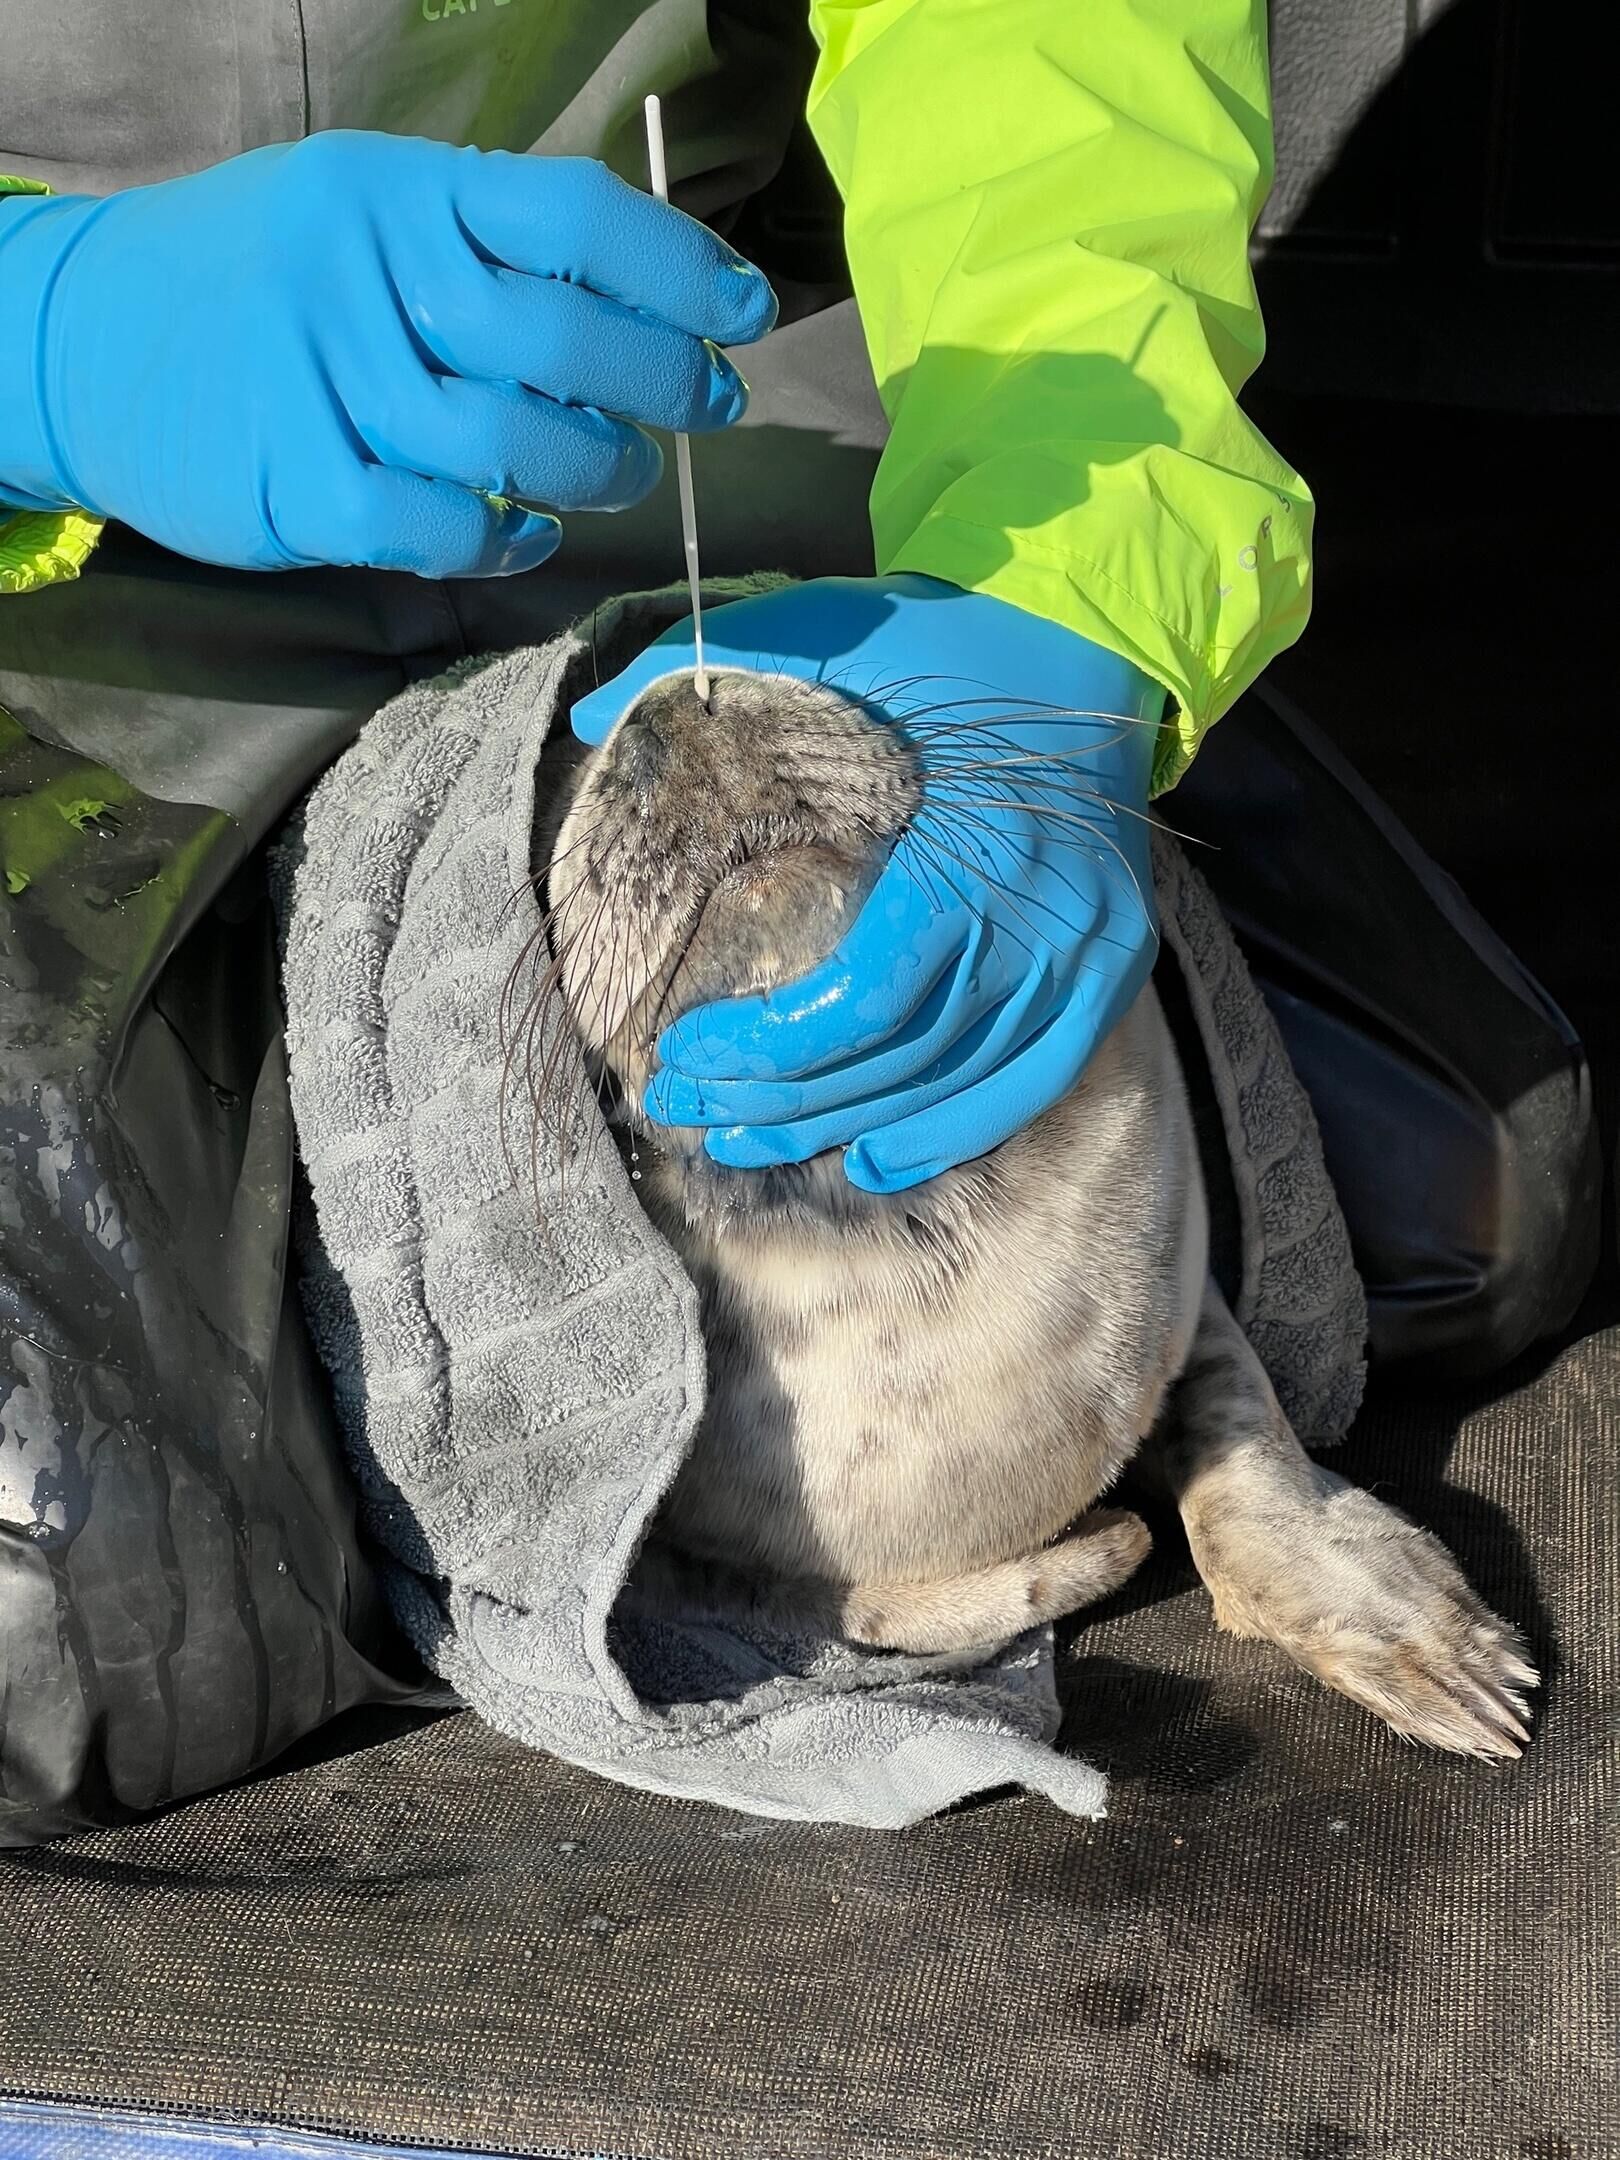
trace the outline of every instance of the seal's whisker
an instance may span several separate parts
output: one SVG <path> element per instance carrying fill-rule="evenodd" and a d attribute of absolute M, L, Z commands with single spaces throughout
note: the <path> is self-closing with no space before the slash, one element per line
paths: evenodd
<path fill-rule="evenodd" d="M 565 1013 L 554 1008 L 552 1000 L 565 986 L 569 943 L 588 943 L 612 903 L 612 886 L 604 884 L 589 917 L 578 931 L 563 929 L 563 917 L 572 902 L 589 895 L 589 887 L 581 883 L 560 905 L 549 910 L 545 923 L 554 954 L 527 1007 L 524 1078 L 531 1109 L 530 1144 L 530 1177 L 538 1205 L 540 1192 L 539 1151 L 542 1136 L 556 1141 L 559 1183 L 565 1181 L 571 1128 L 578 1121 L 569 1115 L 575 1101 L 571 1090 L 565 1099 L 559 1083 L 569 1055 L 571 1033 Z M 538 1076 L 534 1067 L 537 1037 L 541 1053 Z M 587 1147 L 595 1148 L 595 1128 L 588 1129 Z"/>
<path fill-rule="evenodd" d="M 942 861 L 950 861 L 970 878 L 999 892 L 1014 909 L 1033 941 L 1041 934 L 1022 912 L 1019 896 L 986 862 L 970 862 L 937 835 L 922 828 L 919 821 L 912 829 L 917 840 L 929 850 L 937 865 Z M 970 896 L 946 878 L 946 885 L 960 906 L 969 914 L 976 914 L 977 910 Z M 1021 948 L 1034 955 L 1036 945 Z"/>
<path fill-rule="evenodd" d="M 1116 837 L 1104 822 L 1050 807 L 1043 809 L 1033 805 L 1018 804 L 1018 808 L 1027 810 L 1036 818 L 1050 818 L 1083 825 L 1089 840 L 1101 843 L 1102 848 L 1115 857 L 1127 874 L 1138 902 L 1142 904 L 1142 892 L 1135 870 Z M 1011 853 L 1015 853 L 1014 836 L 962 803 L 948 803 L 939 807 L 939 815 L 952 816 L 997 840 Z M 1084 902 L 1084 896 L 1076 892 L 1076 898 Z"/>
<path fill-rule="evenodd" d="M 969 755 L 958 744 L 950 742 L 943 755 L 935 754 L 934 744 L 923 745 L 923 772 L 972 772 L 1032 769 L 1063 776 L 1077 785 L 1084 785 L 1088 777 L 1084 761 L 1089 752 L 1081 749 L 1045 750 L 1009 749 L 1005 756 Z"/>
<path fill-rule="evenodd" d="M 933 859 L 933 867 L 957 904 L 971 914 L 977 911 L 967 895 L 947 874 L 942 865 L 950 862 L 982 883 L 988 883 L 995 880 L 986 878 L 983 869 L 965 860 L 942 842 L 925 832 L 918 835 L 918 841 L 929 853 Z M 1014 945 L 1033 960 L 1037 954 L 1037 932 L 1033 923 L 1021 918 L 1030 936 L 1030 942 L 1026 943 L 1019 935 L 1010 929 L 1008 934 Z M 1006 898 L 1013 902 L 1013 894 L 998 885 L 998 889 L 1008 893 Z"/>
<path fill-rule="evenodd" d="M 988 820 L 967 804 L 958 802 L 930 806 L 928 814 L 983 835 L 988 840 L 994 840 L 1004 853 L 1022 865 L 1032 859 L 1027 847 L 1020 848 L 1018 834 Z M 1139 903 L 1142 894 L 1134 869 L 1114 835 L 1103 822 L 1074 813 L 1032 805 L 1020 805 L 1038 818 L 1046 816 L 1083 823 L 1089 839 L 1100 842 L 1105 851 L 1114 857 L 1126 873 Z M 986 882 L 994 884 L 1009 901 L 1013 896 L 1008 885 L 997 881 L 986 863 Z M 1083 909 L 1089 911 L 1087 897 L 1066 878 L 1061 878 Z M 1038 903 L 1050 913 L 1057 912 L 1043 899 Z M 1048 872 L 1062 876 L 1050 862 Z"/>
<path fill-rule="evenodd" d="M 593 836 L 600 819 L 596 819 L 566 850 L 553 856 L 551 862 L 544 868 L 533 871 L 530 876 L 513 887 L 503 901 L 497 919 L 498 924 L 503 923 L 511 909 L 527 898 L 542 894 L 553 870 Z"/>

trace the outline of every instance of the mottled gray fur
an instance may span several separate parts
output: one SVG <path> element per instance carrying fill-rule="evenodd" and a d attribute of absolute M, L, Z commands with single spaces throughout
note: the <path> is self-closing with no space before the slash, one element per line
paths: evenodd
<path fill-rule="evenodd" d="M 559 745 L 540 850 L 549 865 L 553 944 L 570 1013 L 591 1059 L 616 1088 L 640 1157 L 645 1203 L 700 1287 L 709 1367 L 708 1409 L 644 1563 L 690 1603 L 711 1569 L 749 1580 L 762 1602 L 865 1643 L 919 1651 L 981 1650 L 1109 1593 L 1139 1565 L 1151 1542 L 1139 1516 L 1095 1505 L 1133 1461 L 1173 1490 L 1220 1625 L 1267 1640 L 1413 1738 L 1478 1755 L 1516 1755 L 1527 1734 L 1523 1690 L 1536 1681 L 1514 1632 L 1481 1605 L 1441 1547 L 1394 1510 L 1313 1464 L 1286 1423 L 1263 1371 L 1207 1274 L 1205 1201 L 1179 1065 L 1154 992 L 1146 988 L 1068 1096 L 992 1154 L 891 1199 L 850 1186 L 836 1153 L 773 1172 L 728 1172 L 703 1153 L 701 1132 L 650 1126 L 638 1110 L 663 1026 L 701 1002 L 794 981 L 830 951 L 919 802 L 917 755 L 905 735 L 831 690 L 734 670 L 717 676 L 705 710 L 685 676 L 654 683 L 594 755 Z"/>

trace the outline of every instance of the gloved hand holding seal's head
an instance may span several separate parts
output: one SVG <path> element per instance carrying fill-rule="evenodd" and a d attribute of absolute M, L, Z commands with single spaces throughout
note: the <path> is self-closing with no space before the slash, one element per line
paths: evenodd
<path fill-rule="evenodd" d="M 1148 977 L 1156 940 L 1145 812 L 1163 691 L 1129 661 L 1004 601 L 914 575 L 867 580 L 824 579 L 735 603 L 704 617 L 709 668 L 748 667 L 830 683 L 909 731 L 921 752 L 924 802 L 850 931 L 824 963 L 786 991 L 701 1008 L 666 1030 L 647 1110 L 666 1124 L 709 1127 L 708 1152 L 733 1168 L 766 1167 L 843 1146 L 849 1180 L 873 1192 L 901 1191 L 992 1149 L 1064 1096 Z M 694 665 L 689 629 L 682 625 L 573 709 L 575 732 L 597 743 L 652 679 Z"/>

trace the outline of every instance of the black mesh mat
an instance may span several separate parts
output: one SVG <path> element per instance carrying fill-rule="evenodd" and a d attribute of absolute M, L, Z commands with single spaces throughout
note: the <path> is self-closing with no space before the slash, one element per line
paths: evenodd
<path fill-rule="evenodd" d="M 1533 1751 L 1504 1772 L 1418 1754 L 1260 1648 L 1221 1640 L 1172 1534 L 1130 1597 L 1072 1637 L 1064 1661 L 1073 1744 L 1115 1774 L 1111 1819 L 1077 1825 L 1037 1801 L 994 1800 L 902 1836 L 778 1826 L 628 1793 L 508 1746 L 469 1718 L 349 1727 L 340 1752 L 148 1824 L 6 1859 L 0 2087 L 18 2092 L 278 2120 L 399 2140 L 707 2160 L 879 2156 L 1115 2156 L 1581 2160 L 1620 2151 L 1615 1982 L 1620 1899 L 1613 1834 L 1620 1333 L 1591 1338 L 1473 1415 L 1455 1401 L 1374 1410 L 1344 1465 L 1417 1513 L 1454 1546 L 1489 1599 L 1528 1629 L 1550 1681 Z"/>

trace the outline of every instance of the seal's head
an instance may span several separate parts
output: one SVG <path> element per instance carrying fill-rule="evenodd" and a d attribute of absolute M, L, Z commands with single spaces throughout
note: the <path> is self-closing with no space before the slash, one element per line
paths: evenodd
<path fill-rule="evenodd" d="M 598 751 L 587 757 L 552 853 L 549 877 L 552 939 L 563 996 L 590 1061 L 615 1082 L 632 1117 L 656 1066 L 661 1031 L 687 1011 L 715 1000 L 769 990 L 804 975 L 829 953 L 867 895 L 890 848 L 919 806 L 918 760 L 905 735 L 835 690 L 784 675 L 724 669 L 712 675 L 707 707 L 684 672 L 656 680 L 628 708 Z M 662 1146 L 699 1168 L 702 1133 L 659 1130 Z"/>

